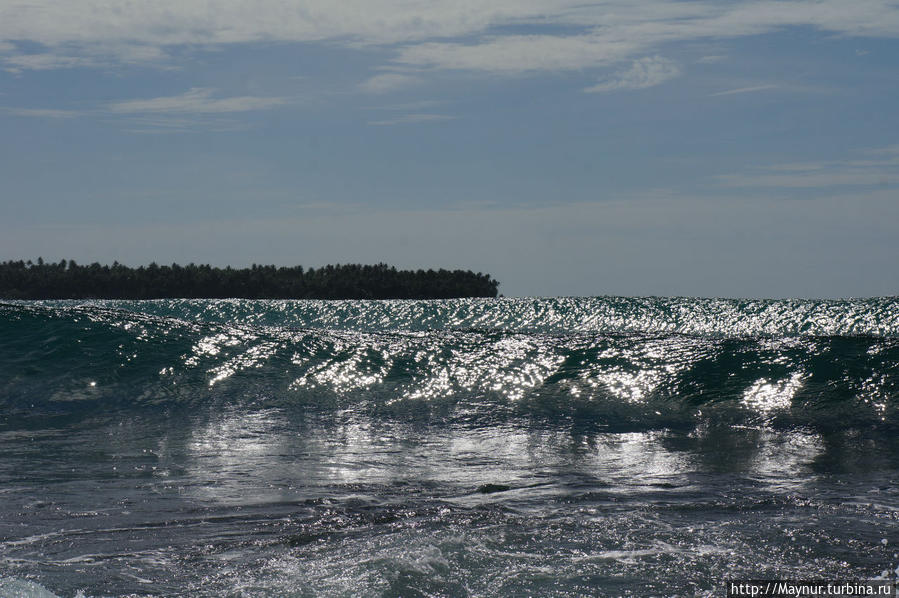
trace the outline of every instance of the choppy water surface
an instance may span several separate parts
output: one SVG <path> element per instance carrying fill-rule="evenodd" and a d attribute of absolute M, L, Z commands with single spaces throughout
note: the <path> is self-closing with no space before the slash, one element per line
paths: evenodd
<path fill-rule="evenodd" d="M 595 298 L 367 302 L 273 301 L 22 302 L 0 304 L 0 596 L 441 596 L 722 595 L 725 578 L 871 578 L 897 575 L 899 553 L 899 300 L 803 301 Z"/>

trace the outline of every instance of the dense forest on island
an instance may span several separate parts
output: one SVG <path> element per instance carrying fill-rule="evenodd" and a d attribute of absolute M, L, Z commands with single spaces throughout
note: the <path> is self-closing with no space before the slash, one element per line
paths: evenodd
<path fill-rule="evenodd" d="M 255 265 L 242 269 L 213 267 L 209 265 L 151 265 L 132 268 L 115 262 L 112 266 L 96 264 L 80 265 L 71 259 L 49 264 L 39 257 L 36 263 L 29 261 L 8 261 L 0 263 L 0 297 L 10 299 L 89 299 L 224 298 L 285 299 L 436 299 L 466 297 L 496 297 L 499 283 L 486 274 L 460 270 L 399 270 L 386 264 L 368 265 L 330 265 L 319 268 L 283 267 Z"/>

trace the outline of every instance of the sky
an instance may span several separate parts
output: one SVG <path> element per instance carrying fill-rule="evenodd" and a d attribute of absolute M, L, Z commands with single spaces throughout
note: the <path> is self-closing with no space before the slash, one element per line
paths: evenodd
<path fill-rule="evenodd" d="M 899 295 L 899 0 L 677 0 L 339 0 L 65 0 L 0 0 L 0 259 L 38 259 L 142 265 L 152 261 L 240 266 L 386 262 L 403 268 L 459 268 L 491 273 L 506 296 L 629 295 L 760 297 L 853 297 Z"/>

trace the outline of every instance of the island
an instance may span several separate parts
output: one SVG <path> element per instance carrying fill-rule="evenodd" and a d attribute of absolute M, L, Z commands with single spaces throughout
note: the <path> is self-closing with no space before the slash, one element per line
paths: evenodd
<path fill-rule="evenodd" d="M 39 257 L 36 262 L 19 260 L 0 263 L 0 299 L 131 299 L 198 298 L 301 299 L 438 299 L 497 296 L 499 283 L 489 275 L 465 270 L 400 270 L 383 263 L 372 265 L 347 264 L 305 269 L 301 266 L 281 267 L 254 264 L 249 268 L 214 267 L 209 265 L 159 265 L 155 263 L 135 268 L 114 262 L 111 266 L 98 264 L 80 265 L 71 259 L 49 264 Z"/>

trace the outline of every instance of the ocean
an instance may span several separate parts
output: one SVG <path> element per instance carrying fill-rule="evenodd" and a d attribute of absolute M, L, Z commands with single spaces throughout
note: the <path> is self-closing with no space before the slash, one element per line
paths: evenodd
<path fill-rule="evenodd" d="M 145 596 L 723 596 L 728 579 L 895 579 L 899 566 L 899 298 L 818 301 L 600 297 L 467 299 L 435 301 L 271 301 L 257 300 L 17 301 L 0 303 L 0 597 Z"/>

